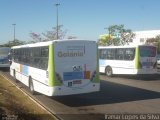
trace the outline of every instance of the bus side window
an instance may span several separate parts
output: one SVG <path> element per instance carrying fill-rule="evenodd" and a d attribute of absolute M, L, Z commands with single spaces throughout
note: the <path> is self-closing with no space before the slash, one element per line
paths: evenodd
<path fill-rule="evenodd" d="M 108 49 L 107 55 L 107 59 L 112 60 L 116 59 L 115 58 L 115 49 Z"/>
<path fill-rule="evenodd" d="M 105 49 L 100 49 L 102 50 L 99 50 L 100 59 L 106 59 L 107 56 L 106 51 Z"/>
<path fill-rule="evenodd" d="M 42 47 L 41 50 L 41 67 L 40 65 L 41 69 L 42 69 L 46 70 L 48 66 L 48 58 L 49 48 L 47 47 Z"/>
<path fill-rule="evenodd" d="M 116 60 L 124 60 L 124 49 L 120 48 L 121 49 L 116 49 Z"/>
<path fill-rule="evenodd" d="M 133 60 L 135 55 L 135 49 L 133 48 L 126 48 L 125 53 L 125 60 Z"/>

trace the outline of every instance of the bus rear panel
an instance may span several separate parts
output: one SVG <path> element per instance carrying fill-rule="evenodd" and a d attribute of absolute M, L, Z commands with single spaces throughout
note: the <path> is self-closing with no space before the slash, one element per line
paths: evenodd
<path fill-rule="evenodd" d="M 50 65 L 54 68 L 52 72 L 49 71 L 49 81 L 54 81 L 49 85 L 54 87 L 53 91 L 53 95 L 66 95 L 73 94 L 86 93 L 90 92 L 99 91 L 98 67 L 97 58 L 97 45 L 95 41 L 55 41 L 53 45 L 53 58 L 49 59 L 55 64 Z M 49 68 L 50 71 L 53 68 Z"/>

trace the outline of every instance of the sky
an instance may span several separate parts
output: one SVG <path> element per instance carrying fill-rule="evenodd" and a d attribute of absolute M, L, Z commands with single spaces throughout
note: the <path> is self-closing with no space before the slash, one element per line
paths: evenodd
<path fill-rule="evenodd" d="M 68 31 L 66 36 L 74 36 L 80 39 L 98 40 L 100 34 L 104 34 L 108 32 L 106 28 L 112 25 L 118 25 L 123 24 L 126 29 L 131 29 L 132 31 L 151 30 L 160 30 L 160 14 L 159 16 L 160 8 L 160 0 L 0 0 L 0 44 L 3 44 L 14 39 L 14 28 L 12 24 L 16 24 L 15 29 L 15 35 L 18 40 L 28 41 L 32 40 L 29 33 L 33 32 L 39 34 L 44 33 L 48 31 L 53 29 L 51 28 L 56 26 L 56 9 L 55 4 L 60 2 L 59 11 L 59 24 L 62 25 L 64 30 L 67 29 Z"/>

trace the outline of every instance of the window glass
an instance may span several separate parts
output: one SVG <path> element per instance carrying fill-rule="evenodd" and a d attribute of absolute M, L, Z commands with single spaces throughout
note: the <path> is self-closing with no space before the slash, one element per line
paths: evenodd
<path fill-rule="evenodd" d="M 107 53 L 106 49 L 102 49 L 99 51 L 100 59 L 106 59 L 107 57 Z"/>
<path fill-rule="evenodd" d="M 120 49 L 116 49 L 116 60 L 124 60 L 124 57 L 125 49 L 121 48 Z"/>
<path fill-rule="evenodd" d="M 156 55 L 156 47 L 152 46 L 139 46 L 139 52 L 141 57 L 155 57 Z"/>
<path fill-rule="evenodd" d="M 48 58 L 49 50 L 48 46 L 44 47 L 40 47 L 26 48 L 14 49 L 13 52 L 14 55 L 13 56 L 14 61 L 25 65 L 31 66 L 37 68 L 46 70 L 48 66 Z"/>
<path fill-rule="evenodd" d="M 135 54 L 135 48 L 126 48 L 125 51 L 125 60 L 134 60 Z"/>
<path fill-rule="evenodd" d="M 115 49 L 107 49 L 107 59 L 111 60 L 115 59 Z"/>
<path fill-rule="evenodd" d="M 109 49 L 103 49 L 99 50 L 100 59 L 115 60 L 133 60 L 135 56 L 135 48 L 113 48 Z"/>

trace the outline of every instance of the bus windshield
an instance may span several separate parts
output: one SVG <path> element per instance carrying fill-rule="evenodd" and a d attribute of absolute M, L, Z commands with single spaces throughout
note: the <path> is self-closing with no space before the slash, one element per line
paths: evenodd
<path fill-rule="evenodd" d="M 9 51 L 10 51 L 10 48 L 0 48 L 0 55 L 8 55 Z"/>
<path fill-rule="evenodd" d="M 156 55 L 156 47 L 152 46 L 140 46 L 139 49 L 141 58 L 142 57 L 155 57 Z"/>

